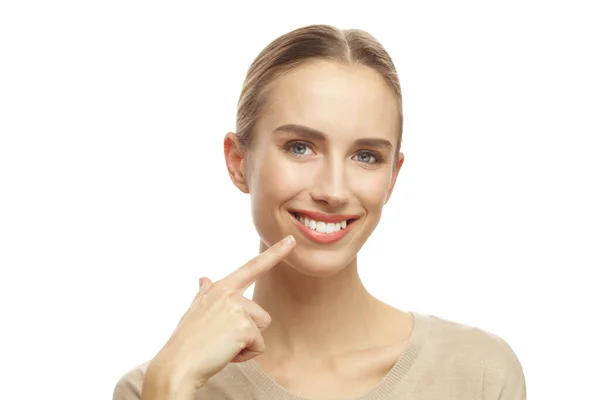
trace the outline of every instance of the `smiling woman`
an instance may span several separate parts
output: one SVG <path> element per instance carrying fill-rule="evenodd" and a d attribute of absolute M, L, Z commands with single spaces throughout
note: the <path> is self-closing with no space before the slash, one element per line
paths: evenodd
<path fill-rule="evenodd" d="M 369 33 L 321 25 L 304 27 L 281 36 L 265 48 L 250 67 L 239 102 L 237 131 L 225 135 L 224 153 L 230 178 L 238 189 L 250 195 L 252 216 L 260 241 L 261 254 L 216 283 L 201 277 L 199 292 L 168 342 L 151 360 L 125 373 L 114 389 L 114 400 L 199 399 L 273 399 L 288 400 L 334 398 L 339 399 L 525 399 L 525 382 L 519 361 L 505 340 L 483 330 L 433 316 L 400 310 L 376 299 L 364 288 L 358 273 L 357 254 L 377 226 L 403 164 L 402 143 L 402 97 L 394 63 L 380 44 Z M 253 282 L 255 286 L 252 301 L 242 295 Z"/>

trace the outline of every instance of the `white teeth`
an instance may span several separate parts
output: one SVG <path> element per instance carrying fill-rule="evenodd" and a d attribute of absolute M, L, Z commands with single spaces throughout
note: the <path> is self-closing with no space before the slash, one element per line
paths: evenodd
<path fill-rule="evenodd" d="M 316 231 L 319 233 L 326 233 L 327 229 L 326 227 L 326 223 L 320 221 L 316 223 Z"/>
<path fill-rule="evenodd" d="M 319 232 L 317 233 L 329 234 L 337 232 L 347 227 L 347 221 L 345 220 L 340 222 L 334 223 L 328 223 L 320 221 L 312 220 L 305 217 L 296 215 L 296 218 L 304 225 L 310 229 Z"/>
<path fill-rule="evenodd" d="M 326 233 L 333 233 L 335 229 L 335 223 L 327 223 L 326 228 Z"/>

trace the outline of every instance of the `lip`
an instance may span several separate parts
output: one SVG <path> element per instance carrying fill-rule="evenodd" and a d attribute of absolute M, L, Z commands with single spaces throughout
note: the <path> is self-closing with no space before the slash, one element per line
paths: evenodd
<path fill-rule="evenodd" d="M 354 221 L 348 224 L 346 228 L 333 233 L 320 233 L 307 227 L 303 224 L 290 212 L 290 217 L 301 232 L 310 240 L 320 244 L 327 244 L 336 242 L 340 240 L 348 234 L 350 230 L 352 230 L 355 224 Z M 312 214 L 301 212 L 297 213 L 302 214 L 323 222 L 340 222 L 339 218 L 335 220 L 329 220 L 316 218 L 314 213 Z M 358 217 L 350 216 L 344 219 L 355 219 Z M 330 216 L 335 219 L 341 215 Z M 324 215 L 326 214 L 315 213 L 318 215 Z"/>

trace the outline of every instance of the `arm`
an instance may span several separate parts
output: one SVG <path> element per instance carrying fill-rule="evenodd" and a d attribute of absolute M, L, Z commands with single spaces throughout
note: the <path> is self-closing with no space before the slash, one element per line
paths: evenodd
<path fill-rule="evenodd" d="M 130 371 L 121 377 L 115 386 L 113 392 L 113 400 L 140 400 L 142 384 L 144 377 L 146 366 L 142 365 Z"/>
<path fill-rule="evenodd" d="M 182 382 L 176 385 L 172 374 L 167 373 L 167 371 L 162 372 L 150 362 L 136 368 L 123 375 L 116 385 L 113 392 L 113 400 L 188 400 L 194 398 L 196 392 L 200 387 L 196 385 L 186 385 Z"/>
<path fill-rule="evenodd" d="M 526 385 L 524 375 L 521 364 L 516 355 L 507 343 L 500 339 L 499 345 L 495 352 L 494 357 L 489 360 L 483 372 L 482 389 L 482 400 L 526 400 Z"/>

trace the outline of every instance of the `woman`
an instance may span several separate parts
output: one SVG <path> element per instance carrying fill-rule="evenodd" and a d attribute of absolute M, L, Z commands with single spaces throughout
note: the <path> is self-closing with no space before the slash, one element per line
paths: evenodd
<path fill-rule="evenodd" d="M 254 223 L 260 238 L 260 255 L 216 283 L 201 277 L 199 292 L 167 343 L 152 360 L 126 373 L 115 387 L 114 400 L 295 399 L 525 399 L 525 384 L 520 363 L 507 343 L 491 333 L 432 316 L 398 310 L 374 298 L 363 286 L 357 272 L 357 253 L 377 226 L 383 207 L 390 197 L 405 157 L 400 151 L 403 117 L 399 78 L 389 55 L 371 35 L 359 30 L 342 31 L 325 25 L 303 27 L 280 37 L 265 48 L 250 67 L 239 101 L 236 133 L 227 133 L 223 146 L 230 179 L 239 190 L 250 195 Z M 253 282 L 255 286 L 252 301 L 242 295 Z"/>

